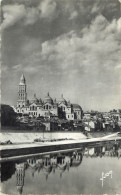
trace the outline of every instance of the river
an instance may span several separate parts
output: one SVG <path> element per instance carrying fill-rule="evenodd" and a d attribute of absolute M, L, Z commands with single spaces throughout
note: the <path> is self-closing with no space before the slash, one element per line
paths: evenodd
<path fill-rule="evenodd" d="M 50 194 L 52 195 L 57 194 L 61 195 L 82 194 L 121 194 L 121 144 L 120 142 L 117 144 L 105 144 L 105 146 L 101 147 L 84 148 L 84 149 L 77 151 L 55 154 L 45 155 L 36 157 L 26 158 L 22 160 L 13 161 L 7 162 L 1 164 L 1 180 L 2 192 L 6 194 L 13 194 L 11 195 L 21 194 L 25 195 L 30 194 L 39 194 L 41 195 L 46 194 Z"/>

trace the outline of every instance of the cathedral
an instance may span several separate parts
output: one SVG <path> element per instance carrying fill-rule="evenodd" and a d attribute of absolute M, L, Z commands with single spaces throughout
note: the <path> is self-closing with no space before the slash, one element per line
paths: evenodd
<path fill-rule="evenodd" d="M 17 104 L 15 109 L 17 113 L 28 114 L 26 115 L 37 117 L 44 117 L 50 118 L 54 117 L 63 119 L 72 120 L 81 120 L 82 116 L 82 108 L 77 104 L 71 104 L 70 101 L 66 101 L 63 96 L 62 94 L 61 97 L 57 102 L 55 98 L 54 100 L 50 97 L 49 93 L 49 91 L 43 101 L 40 97 L 38 100 L 35 93 L 32 100 L 28 100 L 27 95 L 27 89 L 26 80 L 23 74 L 22 75 L 20 79 L 18 94 Z"/>

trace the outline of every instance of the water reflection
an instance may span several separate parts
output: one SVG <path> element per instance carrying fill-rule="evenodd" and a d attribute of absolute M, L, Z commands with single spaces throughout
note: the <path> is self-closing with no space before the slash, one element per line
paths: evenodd
<path fill-rule="evenodd" d="M 55 170 L 59 170 L 60 174 L 60 178 L 62 178 L 62 176 L 65 170 L 69 170 L 70 167 L 78 166 L 81 164 L 83 155 L 81 151 L 74 151 L 74 152 L 63 154 L 59 153 L 55 155 L 46 155 L 38 157 L 31 158 L 24 160 L 24 162 L 21 161 L 21 160 L 17 162 L 2 163 L 1 167 L 2 169 L 2 175 L 1 180 L 2 182 L 7 180 L 12 177 L 12 176 L 15 172 L 16 176 L 16 182 L 17 192 L 18 190 L 19 194 L 22 194 L 23 191 L 25 174 L 26 170 L 29 169 L 31 173 L 31 176 L 34 177 L 35 172 L 37 172 L 39 173 L 40 171 L 44 173 L 46 180 L 47 180 L 52 171 L 54 173 L 57 171 Z"/>
<path fill-rule="evenodd" d="M 121 143 L 119 142 L 120 143 L 111 144 L 113 143 L 105 144 L 105 146 L 90 148 L 86 148 L 85 151 L 84 155 L 87 157 L 91 157 L 91 158 L 95 157 L 99 157 L 97 156 L 101 157 L 103 156 L 116 157 L 120 158 L 121 156 Z"/>
<path fill-rule="evenodd" d="M 1 171 L 0 169 L 1 175 L 1 182 L 3 182 L 11 178 L 14 173 L 15 175 L 16 168 L 15 167 L 15 163 L 11 162 L 5 162 L 7 163 L 2 163 L 1 166 Z"/>
<path fill-rule="evenodd" d="M 73 166 L 79 166 L 81 164 L 82 158 L 82 152 L 76 151 L 71 153 L 65 154 L 63 154 L 59 153 L 55 155 L 45 155 L 39 158 L 33 158 L 27 159 L 27 165 L 29 169 L 31 169 L 32 176 L 34 177 L 35 172 L 39 172 L 37 173 L 41 172 L 39 171 L 43 172 L 47 180 L 49 175 L 52 171 L 54 174 L 56 170 L 59 170 L 60 172 L 60 177 L 62 177 L 62 173 L 66 170 L 70 171 L 69 170 L 69 168 Z"/>
<path fill-rule="evenodd" d="M 100 147 L 86 148 L 84 150 L 80 150 L 67 153 L 50 154 L 42 156 L 34 157 L 30 157 L 32 158 L 22 160 L 4 163 L 1 164 L 1 182 L 3 182 L 9 180 L 14 174 L 16 177 L 16 189 L 20 195 L 21 194 L 23 193 L 23 189 L 26 184 L 25 179 L 27 169 L 33 179 L 35 175 L 35 173 L 42 174 L 44 175 L 46 183 L 51 174 L 54 174 L 59 171 L 60 179 L 63 179 L 63 175 L 65 171 L 69 172 L 71 168 L 78 167 L 80 167 L 82 162 L 83 158 L 92 158 L 101 157 L 99 158 L 106 157 L 116 157 L 119 159 L 121 156 L 121 143 L 117 143 L 113 144 L 110 143 Z"/>
<path fill-rule="evenodd" d="M 21 194 L 22 194 L 24 183 L 25 171 L 26 167 L 26 163 L 18 163 L 20 164 L 15 164 L 16 170 L 16 181 L 17 191 Z"/>

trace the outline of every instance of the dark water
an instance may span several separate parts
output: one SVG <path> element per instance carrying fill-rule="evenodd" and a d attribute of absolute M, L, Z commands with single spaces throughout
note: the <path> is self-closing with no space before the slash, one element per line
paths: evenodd
<path fill-rule="evenodd" d="M 1 172 L 2 192 L 13 195 L 18 194 L 54 194 L 70 195 L 71 194 L 121 194 L 121 143 L 110 144 L 111 143 L 102 147 L 86 148 L 82 150 L 64 153 L 53 154 L 49 155 L 41 156 L 36 157 L 22 160 L 6 162 L 1 164 Z M 106 177 L 102 180 L 99 179 L 102 178 L 102 173 Z M 103 186 L 101 185 L 103 181 Z"/>

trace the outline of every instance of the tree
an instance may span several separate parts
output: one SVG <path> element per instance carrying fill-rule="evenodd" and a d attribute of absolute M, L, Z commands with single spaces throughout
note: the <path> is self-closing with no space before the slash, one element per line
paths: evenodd
<path fill-rule="evenodd" d="M 1 126 L 14 126 L 16 122 L 16 118 L 17 114 L 16 114 L 11 106 L 2 104 L 1 107 Z"/>

